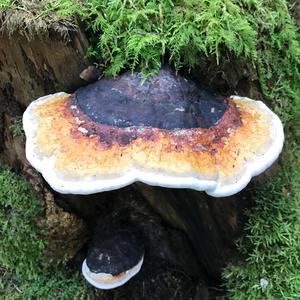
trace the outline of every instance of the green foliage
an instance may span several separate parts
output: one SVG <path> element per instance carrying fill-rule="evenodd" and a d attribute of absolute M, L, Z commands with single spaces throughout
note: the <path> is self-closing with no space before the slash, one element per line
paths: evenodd
<path fill-rule="evenodd" d="M 78 274 L 72 274 L 67 271 L 65 266 L 56 267 L 44 266 L 43 261 L 43 251 L 46 244 L 40 239 L 38 228 L 36 222 L 41 215 L 42 211 L 35 197 L 26 182 L 20 177 L 6 169 L 0 167 L 0 277 L 0 298 L 5 300 L 20 299 L 24 300 L 39 299 L 51 300 L 56 299 L 67 300 L 71 299 L 82 300 L 89 299 L 92 291 L 83 279 L 79 278 Z"/>
<path fill-rule="evenodd" d="M 89 287 L 78 274 L 72 274 L 64 270 L 64 271 L 57 269 L 40 274 L 35 280 L 21 279 L 23 280 L 18 279 L 14 274 L 3 268 L 0 268 L 0 298 L 3 300 L 29 300 L 36 299 L 51 300 L 55 299 L 66 300 L 87 300 L 91 299 L 92 291 Z"/>
<path fill-rule="evenodd" d="M 9 126 L 9 128 L 11 131 L 14 137 L 16 137 L 23 136 L 24 134 L 23 126 L 22 122 L 22 118 L 18 118 L 16 119 L 15 119 L 13 123 Z"/>
<path fill-rule="evenodd" d="M 282 80 L 296 80 L 299 76 L 299 44 L 296 37 L 296 31 L 284 0 L 269 0 L 265 1 L 251 0 L 215 0 L 211 1 L 201 0 L 139 0 L 133 1 L 113 0 L 90 0 L 86 1 L 68 0 L 57 1 L 51 0 L 48 6 L 57 11 L 59 15 L 68 16 L 76 14 L 86 24 L 92 46 L 88 53 L 106 66 L 106 75 L 115 75 L 124 68 L 136 69 L 138 66 L 146 76 L 156 73 L 166 59 L 175 66 L 177 70 L 184 66 L 191 69 L 202 63 L 205 57 L 215 58 L 217 62 L 227 57 L 248 59 L 255 65 L 258 71 L 261 85 L 266 95 L 271 96 L 283 87 Z M 291 89 L 287 89 L 285 93 L 289 96 Z M 273 93 L 269 92 L 271 86 Z"/>
<path fill-rule="evenodd" d="M 264 94 L 274 101 L 274 108 L 281 117 L 285 124 L 286 143 L 282 171 L 263 188 L 256 191 L 253 195 L 256 205 L 251 212 L 246 230 L 247 235 L 239 242 L 238 246 L 245 259 L 237 265 L 228 267 L 223 274 L 229 293 L 229 298 L 234 300 L 259 299 L 268 299 L 272 300 L 283 299 L 300 299 L 300 279 L 299 275 L 300 265 L 300 140 L 299 122 L 300 118 L 300 78 L 299 73 L 300 51 L 299 41 L 296 30 L 288 13 L 285 1 L 272 1 L 273 10 L 271 14 L 265 14 L 266 4 L 271 5 L 271 1 L 262 2 L 258 1 L 243 1 L 247 3 L 252 3 L 253 17 L 260 31 L 258 38 L 259 43 L 257 64 L 260 81 Z M 260 285 L 260 279 L 265 279 L 269 282 L 265 288 Z"/>
<path fill-rule="evenodd" d="M 18 298 L 14 296 L 17 295 L 18 289 L 18 288 L 15 282 L 15 279 L 12 273 L 11 273 L 6 269 L 0 266 L 0 299 L 7 300 L 13 300 Z"/>
<path fill-rule="evenodd" d="M 299 114 L 300 108 L 299 98 L 300 94 L 300 48 L 298 34 L 287 8 L 286 1 L 280 0 L 272 1 L 268 0 L 263 2 L 259 1 L 250 1 L 256 3 L 256 8 L 252 12 L 253 23 L 256 23 L 258 35 L 257 67 L 262 90 L 266 96 L 275 101 L 274 106 L 277 112 L 285 122 L 289 121 L 295 114 Z M 271 12 L 266 11 L 266 4 L 272 8 Z"/>
<path fill-rule="evenodd" d="M 33 6 L 37 1 L 16 1 L 0 0 L 0 8 L 9 6 L 15 11 L 33 11 L 24 24 L 28 27 L 36 26 L 49 17 L 62 23 L 70 17 L 76 15 L 84 22 L 90 41 L 91 47 L 88 52 L 97 61 L 106 66 L 105 75 L 115 75 L 125 68 L 135 69 L 141 68 L 145 76 L 155 74 L 166 59 L 178 69 L 182 67 L 195 68 L 202 63 L 206 57 L 215 58 L 218 63 L 228 57 L 246 59 L 252 62 L 259 72 L 259 79 L 264 93 L 273 99 L 278 91 L 285 96 L 277 100 L 281 106 L 286 105 L 285 99 L 289 97 L 295 97 L 296 87 L 299 91 L 299 69 L 300 55 L 295 26 L 288 11 L 286 0 L 233 0 L 137 0 L 133 1 L 115 0 L 89 0 L 85 1 L 71 0 L 49 0 L 39 1 Z M 285 81 L 291 81 L 292 88 L 285 84 Z M 10 27 L 14 27 L 15 22 L 5 22 L 6 24 L 13 23 Z"/>
<path fill-rule="evenodd" d="M 0 9 L 3 9 L 9 7 L 11 4 L 11 0 L 0 0 Z"/>
<path fill-rule="evenodd" d="M 247 19 L 242 9 L 231 1 L 218 0 L 208 1 L 188 0 L 184 1 L 174 0 L 153 0 L 149 1 L 141 0 L 134 1 L 110 0 L 93 0 L 82 2 L 70 0 L 62 0 L 57 11 L 66 16 L 76 14 L 86 22 L 87 28 L 91 33 L 92 49 L 89 53 L 107 66 L 106 75 L 115 75 L 123 68 L 129 68 L 133 70 L 139 65 L 145 74 L 150 75 L 157 72 L 165 58 L 169 56 L 169 61 L 175 65 L 177 69 L 184 65 L 191 68 L 200 63 L 202 56 L 213 56 L 219 61 L 223 47 L 237 56 L 242 55 L 246 57 L 256 57 L 256 44 L 255 40 L 256 32 Z M 54 5 L 58 2 L 50 2 Z"/>
<path fill-rule="evenodd" d="M 252 209 L 248 224 L 246 228 L 247 235 L 239 242 L 239 250 L 245 255 L 246 260 L 235 266 L 229 267 L 223 274 L 226 281 L 229 292 L 230 299 L 238 300 L 247 299 L 292 299 L 290 300 L 300 299 L 300 277 L 299 275 L 300 265 L 300 153 L 299 147 L 292 165 L 287 164 L 277 177 L 270 181 L 266 186 L 255 193 L 256 206 Z M 266 288 L 260 287 L 260 279 L 267 279 L 269 284 Z"/>
<path fill-rule="evenodd" d="M 36 299 L 51 300 L 55 299 L 66 300 L 74 299 L 79 300 L 86 300 L 91 299 L 91 289 L 84 280 L 84 279 L 80 277 L 78 273 L 74 274 L 70 273 L 65 270 L 52 270 L 51 274 L 49 273 L 44 274 L 38 281 L 31 282 L 21 283 L 22 295 L 22 299 L 27 300 L 31 300 L 34 296 Z"/>
<path fill-rule="evenodd" d="M 23 274 L 29 277 L 35 276 L 39 269 L 40 259 L 45 244 L 38 238 L 38 230 L 36 224 L 36 220 L 41 211 L 39 207 L 36 199 L 32 193 L 27 183 L 6 169 L 0 169 L 0 251 L 0 265 L 13 270 L 18 274 Z"/>

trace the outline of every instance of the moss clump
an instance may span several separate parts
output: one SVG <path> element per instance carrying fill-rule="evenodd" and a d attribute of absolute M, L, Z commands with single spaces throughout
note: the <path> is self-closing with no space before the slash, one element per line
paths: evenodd
<path fill-rule="evenodd" d="M 36 199 L 28 185 L 24 180 L 7 169 L 0 168 L 0 277 L 0 298 L 9 300 L 14 299 L 63 299 L 67 300 L 72 299 L 89 299 L 92 292 L 82 279 L 80 279 L 78 273 L 72 274 L 67 271 L 65 266 L 46 266 L 43 262 L 43 251 L 45 247 L 45 242 L 41 240 L 36 220 L 40 217 L 42 211 Z"/>
<path fill-rule="evenodd" d="M 36 299 L 51 300 L 55 299 L 66 300 L 74 299 L 75 300 L 87 300 L 92 299 L 92 292 L 85 282 L 80 278 L 78 274 L 72 274 L 65 270 L 58 269 L 48 270 L 48 272 L 42 273 L 33 280 L 29 280 L 28 278 L 21 278 L 15 275 L 14 273 L 4 269 L 5 268 L 0 268 L 0 298 L 3 300 L 13 300 L 17 299 L 28 300 Z"/>
<path fill-rule="evenodd" d="M 300 152 L 298 147 L 297 152 L 297 160 L 293 160 L 292 164 L 286 166 L 279 174 L 262 189 L 258 190 L 255 194 L 256 206 L 252 209 L 246 231 L 246 235 L 239 243 L 239 249 L 246 259 L 237 265 L 229 267 L 224 273 L 224 277 L 229 293 L 229 298 L 235 300 L 258 299 L 292 299 L 290 300 L 300 299 L 300 278 L 299 276 L 300 264 Z M 269 282 L 266 287 L 261 286 L 260 279 L 265 279 Z"/>
<path fill-rule="evenodd" d="M 178 70 L 182 66 L 193 68 L 202 63 L 204 57 L 214 57 L 218 63 L 229 55 L 234 58 L 245 58 L 252 62 L 258 69 L 262 86 L 265 87 L 270 79 L 276 82 L 280 76 L 289 75 L 300 75 L 296 68 L 299 63 L 299 53 L 294 26 L 287 7 L 287 2 L 283 0 L 267 0 L 263 2 L 256 0 L 214 0 L 210 1 L 200 0 L 137 0 L 133 1 L 113 0 L 90 0 L 86 1 L 70 0 L 16 1 L 0 0 L 0 8 L 2 12 L 2 26 L 9 31 L 43 27 L 47 30 L 51 29 L 51 23 L 69 24 L 72 29 L 74 24 L 73 17 L 78 16 L 84 23 L 89 34 L 91 46 L 89 54 L 107 67 L 105 75 L 115 75 L 124 68 L 135 69 L 138 65 L 148 75 L 157 72 L 163 61 L 170 61 Z M 19 11 L 25 14 L 22 18 L 18 17 Z M 33 33 L 39 34 L 39 30 L 32 29 Z M 15 26 L 12 19 L 16 20 Z"/>
<path fill-rule="evenodd" d="M 100 1 L 89 1 L 81 2 L 69 0 L 62 0 L 57 12 L 65 16 L 77 14 L 81 20 L 85 21 L 91 33 L 91 39 L 92 47 L 90 52 L 98 61 L 103 62 L 107 66 L 106 75 L 115 75 L 123 68 L 129 68 L 133 70 L 139 65 L 145 74 L 150 75 L 156 73 L 164 60 L 169 60 L 178 69 L 182 66 L 192 68 L 201 62 L 201 57 L 214 56 L 218 62 L 222 54 L 228 50 L 237 56 L 241 55 L 249 58 L 256 57 L 256 29 L 247 18 L 247 13 L 236 3 L 232 1 L 217 0 L 209 1 L 190 0 L 186 1 L 170 0 L 161 1 L 157 0 L 146 1 L 142 0 L 132 1 L 117 0 L 112 2 L 108 0 Z"/>
<path fill-rule="evenodd" d="M 44 242 L 39 239 L 38 228 L 37 230 L 36 221 L 41 211 L 36 199 L 32 193 L 27 183 L 6 169 L 0 169 L 0 233 L 1 237 L 0 242 L 0 265 L 6 268 L 15 270 L 16 274 L 23 274 L 29 277 L 34 277 L 39 270 L 40 260 L 44 247 Z"/>
<path fill-rule="evenodd" d="M 13 137 L 17 137 L 24 136 L 24 133 L 22 119 L 21 117 L 17 117 L 9 127 L 9 128 L 13 135 Z"/>
<path fill-rule="evenodd" d="M 300 299 L 300 279 L 299 275 L 300 265 L 300 138 L 299 124 L 300 116 L 300 95 L 299 56 L 300 50 L 298 33 L 293 25 L 284 1 L 274 1 L 274 5 L 277 9 L 269 18 L 263 31 L 268 34 L 259 36 L 260 41 L 264 38 L 264 47 L 259 49 L 258 64 L 258 69 L 261 85 L 265 95 L 273 100 L 274 109 L 281 117 L 285 124 L 285 131 L 286 139 L 285 150 L 282 160 L 282 168 L 278 175 L 270 180 L 266 186 L 257 190 L 252 194 L 255 201 L 255 207 L 251 210 L 248 224 L 246 228 L 246 236 L 239 242 L 238 247 L 245 259 L 238 264 L 227 268 L 223 275 L 229 292 L 229 298 L 235 300 L 258 299 L 268 299 L 272 300 L 283 299 Z M 261 16 L 258 10 L 254 14 L 259 22 Z M 268 283 L 265 287 L 263 280 Z"/>
<path fill-rule="evenodd" d="M 157 72 L 163 61 L 170 61 L 178 70 L 182 66 L 190 68 L 194 68 L 203 63 L 205 57 L 210 57 L 219 62 L 229 57 L 233 59 L 239 58 L 248 60 L 256 67 L 263 91 L 272 98 L 269 89 L 272 85 L 273 90 L 280 90 L 285 84 L 281 82 L 290 79 L 299 83 L 299 68 L 300 56 L 296 32 L 293 21 L 289 14 L 286 1 L 280 0 L 269 0 L 265 1 L 251 0 L 215 0 L 211 1 L 199 0 L 153 0 L 149 1 L 139 0 L 134 1 L 110 0 L 80 2 L 75 0 L 63 0 L 56 6 L 50 1 L 50 5 L 62 16 L 78 15 L 84 21 L 90 34 L 91 49 L 90 54 L 98 61 L 107 67 L 105 75 L 115 75 L 124 68 L 129 68 L 133 70 L 139 65 L 145 74 L 150 75 Z"/>
<path fill-rule="evenodd" d="M 55 13 L 55 6 L 54 2 L 49 10 L 49 0 L 0 0 L 0 32 L 5 32 L 12 36 L 14 33 L 25 36 L 29 40 L 35 38 L 55 36 L 67 40 L 70 38 L 70 32 L 75 31 L 77 27 L 74 17 L 63 17 Z"/>
<path fill-rule="evenodd" d="M 274 101 L 274 108 L 285 123 L 286 144 L 280 173 L 264 187 L 256 191 L 253 195 L 256 205 L 251 211 L 245 237 L 239 242 L 238 246 L 245 259 L 237 265 L 229 267 L 224 273 L 224 277 L 229 293 L 229 298 L 234 300 L 253 299 L 300 299 L 300 280 L 299 276 L 300 262 L 300 175 L 300 133 L 299 129 L 300 111 L 300 95 L 299 56 L 300 50 L 298 33 L 293 25 L 284 1 L 274 1 L 273 5 L 277 8 L 265 21 L 266 27 L 259 38 L 264 46 L 259 50 L 258 63 L 258 69 L 261 85 L 265 95 Z M 261 10 L 255 10 L 254 14 L 259 22 L 262 18 Z M 265 287 L 261 284 L 260 279 L 266 279 L 269 284 Z"/>
<path fill-rule="evenodd" d="M 202 0 L 137 0 L 133 1 L 113 0 L 90 0 L 86 1 L 70 0 L 17 1 L 0 0 L 0 19 L 1 27 L 11 32 L 25 30 L 29 34 L 39 34 L 44 31 L 59 31 L 59 25 L 70 24 L 69 28 L 74 28 L 74 15 L 83 22 L 88 34 L 91 46 L 89 53 L 98 62 L 105 65 L 105 75 L 115 75 L 125 68 L 135 69 L 141 68 L 145 76 L 156 73 L 163 62 L 170 62 L 178 70 L 183 66 L 191 69 L 203 64 L 206 58 L 215 59 L 218 63 L 229 58 L 234 60 L 238 59 L 250 62 L 257 71 L 260 83 L 264 93 L 271 99 L 276 98 L 280 108 L 287 103 L 286 98 L 295 98 L 295 93 L 300 81 L 299 71 L 300 57 L 299 43 L 293 20 L 288 11 L 287 0 L 268 0 L 264 1 L 254 0 L 214 0 L 210 1 Z M 20 12 L 24 16 L 17 16 Z M 285 113 L 285 118 L 290 116 Z"/>

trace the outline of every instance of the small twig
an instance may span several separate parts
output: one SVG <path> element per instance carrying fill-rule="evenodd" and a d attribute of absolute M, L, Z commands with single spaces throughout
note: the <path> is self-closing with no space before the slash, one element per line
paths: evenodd
<path fill-rule="evenodd" d="M 220 292 L 224 292 L 225 290 L 226 289 L 215 287 L 206 287 L 210 290 L 219 291 Z"/>
<path fill-rule="evenodd" d="M 16 284 L 12 283 L 15 289 L 20 293 L 22 293 L 22 292 Z"/>

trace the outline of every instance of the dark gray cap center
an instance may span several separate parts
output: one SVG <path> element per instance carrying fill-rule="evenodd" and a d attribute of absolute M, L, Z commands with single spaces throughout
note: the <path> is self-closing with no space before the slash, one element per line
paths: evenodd
<path fill-rule="evenodd" d="M 126 127 L 136 126 L 151 127 L 169 130 L 181 128 L 183 129 L 196 128 L 208 128 L 217 124 L 222 117 L 227 107 L 227 101 L 200 87 L 194 82 L 176 74 L 168 68 L 163 68 L 159 74 L 148 79 L 142 84 L 141 74 L 137 73 L 132 74 L 128 73 L 116 78 L 104 78 L 95 83 L 82 88 L 75 92 L 71 105 L 76 105 L 94 122 L 123 128 Z"/>
<path fill-rule="evenodd" d="M 89 249 L 86 261 L 90 270 L 95 273 L 105 273 L 113 275 L 117 275 L 134 267 L 141 259 L 144 253 L 144 247 L 141 235 L 141 233 L 134 227 L 129 226 L 124 228 L 114 229 L 107 230 L 101 234 L 97 235 Z"/>

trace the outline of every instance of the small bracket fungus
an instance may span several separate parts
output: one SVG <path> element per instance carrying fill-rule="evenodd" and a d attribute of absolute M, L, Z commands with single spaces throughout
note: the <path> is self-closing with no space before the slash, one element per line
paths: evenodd
<path fill-rule="evenodd" d="M 143 263 L 144 253 L 144 247 L 138 232 L 133 228 L 126 228 L 107 231 L 97 236 L 92 245 L 89 249 L 87 257 L 84 261 L 82 267 L 82 273 L 88 282 L 97 288 L 102 289 L 112 289 L 124 284 L 139 272 Z"/>
<path fill-rule="evenodd" d="M 282 149 L 284 139 L 283 128 L 280 120 L 263 102 L 237 96 L 228 98 L 218 97 L 208 92 L 192 81 L 177 75 L 168 68 L 163 68 L 157 76 L 153 76 L 141 84 L 141 75 L 128 73 L 116 78 L 105 78 L 78 90 L 73 94 L 59 93 L 43 97 L 31 103 L 24 114 L 23 123 L 27 139 L 26 146 L 26 154 L 29 161 L 44 177 L 55 190 L 62 193 L 88 194 L 120 188 L 136 181 L 141 181 L 148 184 L 176 188 L 189 188 L 205 192 L 216 197 L 228 196 L 237 193 L 247 185 L 252 177 L 262 172 L 276 160 Z"/>

